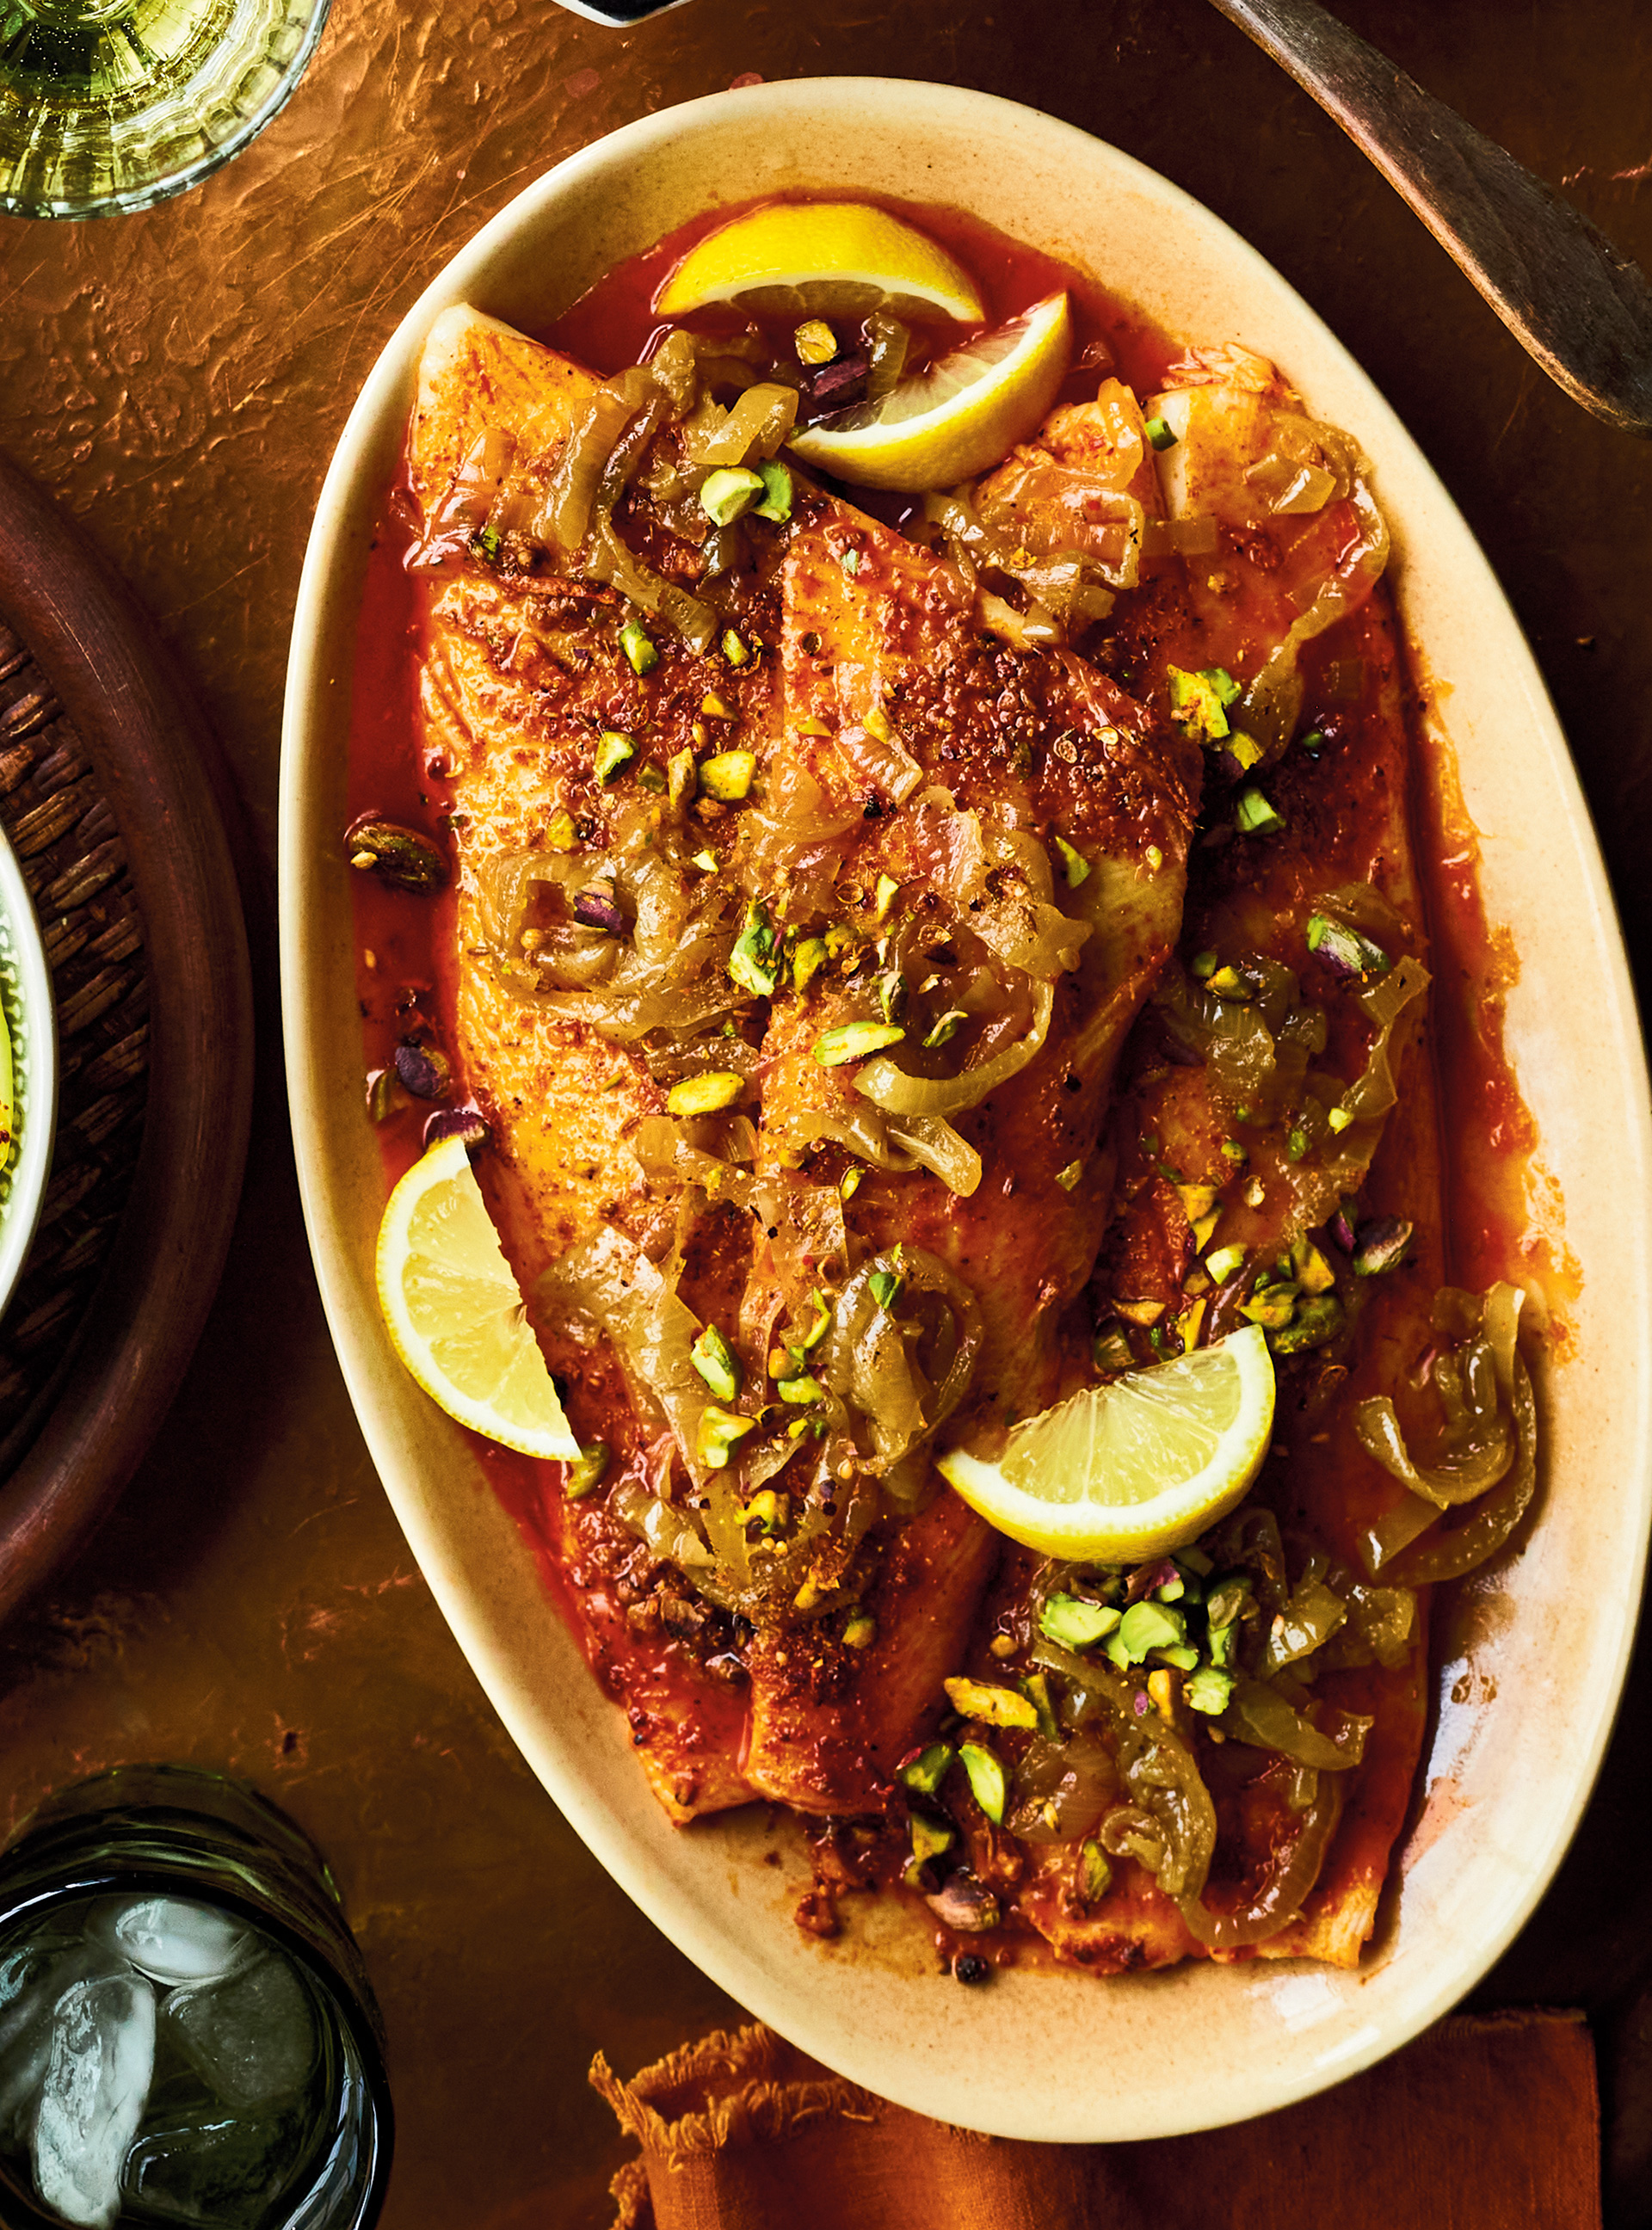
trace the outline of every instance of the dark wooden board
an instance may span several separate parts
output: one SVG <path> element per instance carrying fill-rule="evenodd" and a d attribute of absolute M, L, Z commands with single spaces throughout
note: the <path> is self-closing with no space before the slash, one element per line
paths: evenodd
<path fill-rule="evenodd" d="M 234 809 L 215 743 L 156 645 L 153 628 L 70 520 L 31 482 L 0 456 L 0 605 L 45 674 L 84 747 L 123 844 L 143 923 L 149 979 L 150 1075 L 143 1138 L 121 1223 L 84 1317 L 65 1337 L 64 1367 L 49 1414 L 0 1487 L 0 1620 L 79 1546 L 132 1475 L 177 1392 L 218 1285 L 241 1190 L 252 1099 L 252 989 L 241 900 L 224 821 Z"/>

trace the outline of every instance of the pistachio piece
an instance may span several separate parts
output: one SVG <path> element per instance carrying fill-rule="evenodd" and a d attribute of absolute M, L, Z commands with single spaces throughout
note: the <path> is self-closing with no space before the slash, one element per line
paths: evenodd
<path fill-rule="evenodd" d="M 951 1849 L 956 1840 L 956 1830 L 951 1822 L 936 1820 L 922 1814 L 913 1813 L 910 1819 L 910 1833 L 913 1862 L 920 1866 Z"/>
<path fill-rule="evenodd" d="M 782 959 L 780 938 L 772 925 L 763 899 L 758 899 L 750 903 L 742 931 L 733 948 L 726 970 L 735 983 L 757 996 L 771 996 L 776 989 Z"/>
<path fill-rule="evenodd" d="M 609 1467 L 610 1451 L 606 1442 L 596 1441 L 581 1446 L 578 1458 L 567 1466 L 563 1488 L 565 1498 L 578 1499 L 590 1493 L 601 1483 Z"/>
<path fill-rule="evenodd" d="M 954 1761 L 955 1751 L 950 1744 L 939 1742 L 928 1746 L 898 1769 L 898 1778 L 910 1793 L 921 1795 L 934 1795 Z"/>
<path fill-rule="evenodd" d="M 990 1932 L 1000 1924 L 1000 1909 L 997 1898 L 990 1889 L 970 1874 L 961 1872 L 952 1876 L 940 1891 L 925 1899 L 932 1913 L 945 1926 L 959 1933 Z"/>
<path fill-rule="evenodd" d="M 1360 1223 L 1352 1253 L 1352 1266 L 1356 1275 L 1363 1277 L 1383 1274 L 1398 1266 L 1409 1248 L 1415 1228 L 1411 1221 L 1386 1215 Z"/>
<path fill-rule="evenodd" d="M 1120 1627 L 1121 1614 L 1116 1608 L 1064 1594 L 1055 1594 L 1048 1598 L 1040 1614 L 1040 1628 L 1046 1638 L 1062 1647 L 1081 1651 L 1091 1647 Z"/>
<path fill-rule="evenodd" d="M 755 771 L 756 754 L 750 750 L 736 750 L 718 754 L 701 763 L 699 768 L 699 784 L 701 793 L 722 802 L 737 802 L 748 796 Z"/>
<path fill-rule="evenodd" d="M 623 651 L 636 674 L 642 678 L 659 664 L 659 652 L 638 618 L 632 615 L 624 622 L 619 631 L 619 641 Z"/>
<path fill-rule="evenodd" d="M 756 1421 L 731 1412 L 709 1403 L 701 1414 L 695 1439 L 700 1459 L 709 1469 L 726 1468 L 736 1444 L 754 1429 Z"/>
<path fill-rule="evenodd" d="M 858 1611 L 852 1614 L 845 1626 L 842 1639 L 846 1647 L 858 1650 L 869 1649 L 876 1637 L 876 1621 L 868 1612 Z"/>
<path fill-rule="evenodd" d="M 843 1066 L 903 1041 L 907 1032 L 898 1024 L 866 1020 L 855 1021 L 825 1031 L 816 1041 L 813 1049 L 816 1063 L 825 1067 Z"/>
<path fill-rule="evenodd" d="M 359 816 L 345 831 L 345 846 L 351 865 L 365 872 L 371 871 L 396 887 L 420 895 L 441 890 L 449 880 L 448 865 L 440 850 L 429 839 L 400 824 L 370 815 Z"/>
<path fill-rule="evenodd" d="M 667 1095 L 667 1111 L 673 1116 L 693 1116 L 718 1112 L 736 1104 L 745 1090 L 745 1079 L 736 1073 L 712 1071 L 682 1080 L 671 1086 Z"/>
<path fill-rule="evenodd" d="M 793 986 L 799 992 L 804 991 L 826 964 L 828 954 L 825 940 L 818 936 L 800 940 L 792 957 L 791 973 Z"/>
<path fill-rule="evenodd" d="M 752 507 L 754 502 L 767 493 L 761 474 L 741 467 L 719 468 L 709 474 L 700 488 L 699 499 L 702 511 L 718 526 L 729 525 Z"/>
<path fill-rule="evenodd" d="M 1090 1837 L 1082 1843 L 1081 1856 L 1083 1893 L 1087 1901 L 1094 1903 L 1104 1897 L 1112 1882 L 1112 1868 L 1107 1855 L 1099 1841 Z"/>
<path fill-rule="evenodd" d="M 1077 887 L 1087 879 L 1091 872 L 1091 863 L 1057 833 L 1054 837 L 1054 841 L 1063 867 L 1066 882 L 1069 887 Z"/>
<path fill-rule="evenodd" d="M 418 1099 L 435 1099 L 443 1097 L 450 1083 L 451 1071 L 447 1059 L 437 1047 L 403 1041 L 396 1047 L 392 1060 L 396 1075 L 403 1088 Z"/>
<path fill-rule="evenodd" d="M 422 1136 L 422 1144 L 425 1150 L 446 1138 L 455 1136 L 462 1138 L 468 1148 L 485 1144 L 489 1136 L 489 1125 L 474 1107 L 437 1109 L 426 1119 Z"/>
<path fill-rule="evenodd" d="M 753 515 L 773 523 L 784 523 L 791 519 L 793 493 L 792 476 L 788 467 L 778 461 L 765 461 L 758 463 L 756 468 L 764 484 L 765 499 L 754 506 Z"/>
<path fill-rule="evenodd" d="M 1031 1699 L 1012 1690 L 964 1678 L 953 1678 L 944 1680 L 943 1687 L 954 1709 L 965 1718 L 1003 1727 L 1036 1727 L 1038 1713 Z"/>
<path fill-rule="evenodd" d="M 606 784 L 636 756 L 635 740 L 628 735 L 610 731 L 601 732 L 593 763 L 593 770 L 598 783 Z"/>
<path fill-rule="evenodd" d="M 732 1402 L 739 1396 L 742 1376 L 741 1365 L 714 1324 L 707 1324 L 690 1348 L 690 1360 L 697 1372 L 720 1402 Z M 741 1420 L 747 1432 L 752 1428 L 752 1421 Z"/>
<path fill-rule="evenodd" d="M 1001 1763 L 991 1750 L 979 1743 L 965 1743 L 959 1746 L 958 1758 L 966 1773 L 972 1795 L 984 1815 L 996 1826 L 1002 1826 L 1007 1794 L 1006 1780 Z"/>

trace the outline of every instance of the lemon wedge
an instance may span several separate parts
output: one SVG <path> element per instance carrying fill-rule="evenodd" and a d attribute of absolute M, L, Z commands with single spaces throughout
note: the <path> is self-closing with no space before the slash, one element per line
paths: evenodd
<path fill-rule="evenodd" d="M 1214 1344 L 1080 1394 L 1015 1428 L 996 1463 L 957 1449 L 939 1457 L 939 1467 L 955 1490 L 999 1531 L 1045 1554 L 1075 1560 L 1124 1563 L 1140 1563 L 1187 1544 L 1233 1508 L 1246 1493 L 1269 1447 L 1274 1406 L 1274 1376 L 1263 1331 L 1253 1324 Z"/>
<path fill-rule="evenodd" d="M 774 203 L 747 213 L 707 235 L 687 253 L 655 298 L 656 313 L 673 317 L 713 304 L 726 304 L 752 314 L 783 316 L 863 316 L 878 308 L 907 319 L 940 315 L 975 325 L 984 321 L 985 310 L 968 274 L 927 235 L 880 208 L 860 203 Z"/>
<path fill-rule="evenodd" d="M 418 1383 L 450 1416 L 500 1443 L 535 1458 L 573 1461 L 579 1453 L 471 1167 L 461 1137 L 437 1142 L 399 1181 L 386 1205 L 377 1245 L 377 1281 L 381 1306 L 396 1352 Z"/>
<path fill-rule="evenodd" d="M 988 468 L 1039 424 L 1055 399 L 1071 354 L 1072 332 L 1068 296 L 1063 292 L 1047 298 L 1004 326 L 967 342 L 877 400 L 860 406 L 834 422 L 810 427 L 793 436 L 791 446 L 806 461 L 853 484 L 911 491 L 952 485 Z"/>

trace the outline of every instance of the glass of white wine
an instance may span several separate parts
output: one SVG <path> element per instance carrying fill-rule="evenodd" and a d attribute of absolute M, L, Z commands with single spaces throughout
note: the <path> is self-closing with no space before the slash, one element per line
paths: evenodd
<path fill-rule="evenodd" d="M 140 209 L 200 181 L 240 151 L 278 112 L 304 70 L 325 24 L 329 0 L 0 0 L 0 213 L 23 216 L 87 216 Z"/>

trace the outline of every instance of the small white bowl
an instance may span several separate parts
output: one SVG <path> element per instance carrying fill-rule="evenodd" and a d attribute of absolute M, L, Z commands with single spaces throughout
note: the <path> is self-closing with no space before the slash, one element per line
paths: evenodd
<path fill-rule="evenodd" d="M 55 1013 L 50 976 L 34 909 L 17 859 L 0 834 L 0 1001 L 10 1041 L 13 1076 L 13 1126 L 11 1141 L 0 1164 L 0 1312 L 3 1312 L 19 1279 L 37 1225 L 48 1178 L 55 1138 L 57 1085 Z"/>
<path fill-rule="evenodd" d="M 1394 413 L 1316 315 L 1252 249 L 1190 197 L 1117 151 L 1028 109 L 947 86 L 830 79 L 747 88 L 649 116 L 586 149 L 526 190 L 441 272 L 388 344 L 354 409 L 323 489 L 299 596 L 286 706 L 281 834 L 282 959 L 289 1086 L 300 1182 L 324 1300 L 363 1430 L 422 1569 L 502 1718 L 575 1827 L 655 1922 L 731 1994 L 806 2050 L 878 2092 L 953 2123 L 1028 2139 L 1120 2141 L 1191 2130 L 1270 2111 L 1352 2074 L 1433 2021 L 1483 1974 L 1531 1913 L 1573 1834 L 1608 1737 L 1632 1638 L 1652 1499 L 1648 1228 L 1652 1227 L 1647 1073 L 1625 958 L 1588 812 L 1545 688 L 1507 602 L 1454 504 Z M 1397 592 L 1434 710 L 1428 749 L 1453 750 L 1481 848 L 1481 883 L 1490 921 L 1513 926 L 1521 972 L 1507 1001 L 1507 1041 L 1541 1137 L 1541 1198 L 1582 1282 L 1541 1387 L 1546 1449 L 1543 1505 L 1522 1551 L 1472 1581 L 1437 1629 L 1438 1722 L 1375 1943 L 1357 1973 L 1300 1963 L 1196 1964 L 1118 1981 L 1016 1969 L 978 1991 L 939 1978 L 926 1935 L 904 1913 L 851 1900 L 849 1934 L 822 1946 L 791 1924 L 802 1868 L 763 1864 L 778 1838 L 759 1808 L 675 1832 L 658 1812 L 630 1754 L 623 1718 L 604 1699 L 472 1453 L 396 1362 L 373 1295 L 373 1240 L 385 1194 L 378 1148 L 362 1113 L 362 1040 L 351 963 L 351 900 L 340 847 L 353 646 L 367 550 L 399 456 L 421 342 L 438 310 L 461 300 L 534 332 L 605 271 L 710 205 L 800 188 L 948 202 L 1090 272 L 1186 342 L 1237 341 L 1276 358 L 1313 409 L 1364 444 L 1395 537 Z"/>

